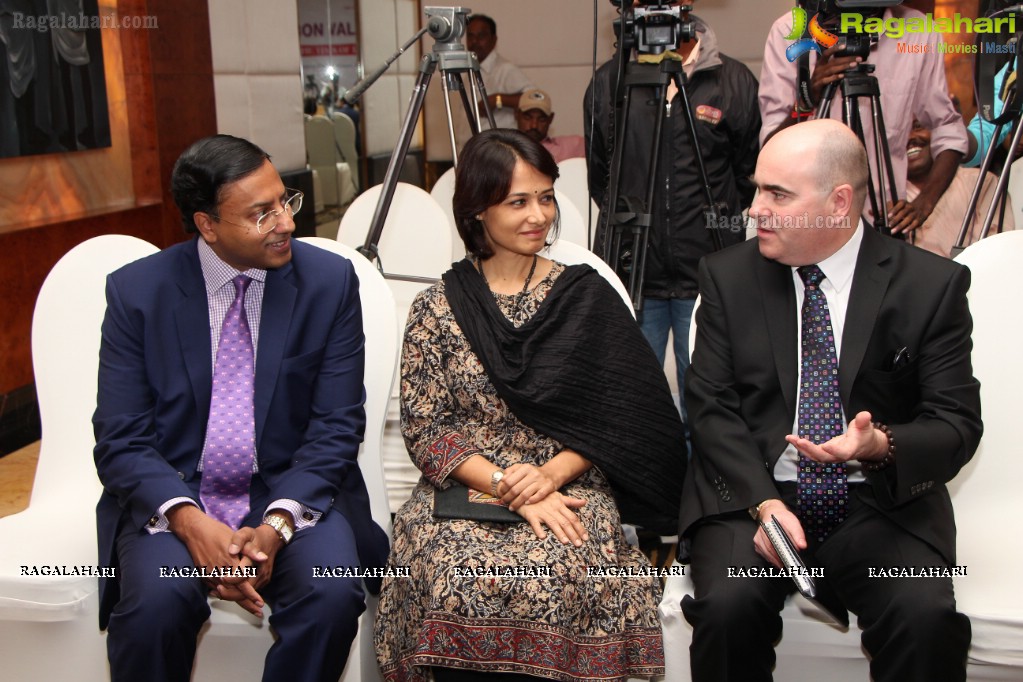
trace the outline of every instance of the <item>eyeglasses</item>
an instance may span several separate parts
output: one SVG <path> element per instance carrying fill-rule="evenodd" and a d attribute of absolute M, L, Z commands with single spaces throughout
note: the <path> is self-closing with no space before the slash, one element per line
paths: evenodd
<path fill-rule="evenodd" d="M 301 210 L 304 195 L 303 192 L 286 188 L 290 195 L 282 202 L 283 208 L 278 210 L 267 210 L 260 213 L 256 219 L 255 228 L 259 234 L 266 234 L 274 230 L 279 223 L 281 216 L 286 210 L 289 216 L 294 216 Z M 250 227 L 252 226 L 232 221 L 217 215 L 212 215 L 216 219 L 242 227 Z"/>

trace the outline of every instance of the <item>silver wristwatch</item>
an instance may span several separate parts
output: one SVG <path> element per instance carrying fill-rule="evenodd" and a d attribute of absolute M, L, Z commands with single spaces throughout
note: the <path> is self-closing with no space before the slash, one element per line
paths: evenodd
<path fill-rule="evenodd" d="M 498 486 L 501 481 L 505 475 L 504 470 L 498 469 L 492 474 L 491 479 L 491 495 L 494 497 L 499 497 L 498 492 Z"/>

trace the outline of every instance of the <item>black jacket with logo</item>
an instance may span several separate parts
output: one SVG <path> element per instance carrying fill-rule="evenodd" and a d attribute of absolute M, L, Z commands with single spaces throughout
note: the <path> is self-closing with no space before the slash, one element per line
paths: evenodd
<path fill-rule="evenodd" d="M 758 82 L 746 66 L 718 52 L 716 37 L 705 23 L 693 16 L 699 36 L 699 52 L 687 89 L 698 132 L 698 139 L 714 200 L 727 205 L 729 217 L 722 235 L 726 246 L 743 241 L 744 235 L 741 213 L 751 203 L 755 188 L 751 180 L 759 149 L 758 138 L 761 125 L 757 94 Z M 663 124 L 659 165 L 655 177 L 655 189 L 643 295 L 652 299 L 695 298 L 698 292 L 697 269 L 700 258 L 715 248 L 703 214 L 706 200 L 692 148 L 681 96 L 677 94 Z M 611 152 L 609 133 L 613 103 L 613 81 L 617 72 L 617 58 L 600 66 L 584 97 L 584 110 L 590 195 L 604 213 L 607 207 Z M 647 177 L 656 117 L 664 114 L 654 87 L 633 87 L 618 195 L 646 199 Z M 603 235 L 597 235 L 595 250 L 600 253 Z M 591 97 L 596 94 L 596 108 L 591 110 Z M 645 65 L 641 68 L 657 69 L 657 65 Z"/>

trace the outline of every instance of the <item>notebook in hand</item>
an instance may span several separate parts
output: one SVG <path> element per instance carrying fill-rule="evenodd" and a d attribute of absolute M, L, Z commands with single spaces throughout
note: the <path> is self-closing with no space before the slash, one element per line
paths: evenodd
<path fill-rule="evenodd" d="M 434 508 L 433 517 L 438 518 L 465 519 L 480 521 L 507 523 L 524 522 L 523 517 L 512 511 L 497 498 L 485 493 L 467 487 L 459 483 L 453 482 L 447 489 L 434 491 Z"/>
<path fill-rule="evenodd" d="M 808 600 L 817 606 L 828 621 L 837 626 L 845 628 L 849 626 L 848 615 L 846 609 L 834 609 L 818 599 L 819 591 L 812 574 L 811 570 L 807 568 L 790 538 L 773 514 L 769 521 L 761 521 L 761 525 L 782 563 L 784 568 L 795 583 L 799 592 Z"/>

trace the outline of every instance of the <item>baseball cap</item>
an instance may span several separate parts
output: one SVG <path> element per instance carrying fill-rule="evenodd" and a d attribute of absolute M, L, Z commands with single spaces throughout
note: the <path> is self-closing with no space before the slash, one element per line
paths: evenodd
<path fill-rule="evenodd" d="M 535 109 L 539 109 L 546 115 L 551 115 L 551 99 L 547 93 L 537 88 L 533 88 L 525 90 L 521 93 L 518 106 L 519 110 L 525 112 Z"/>

